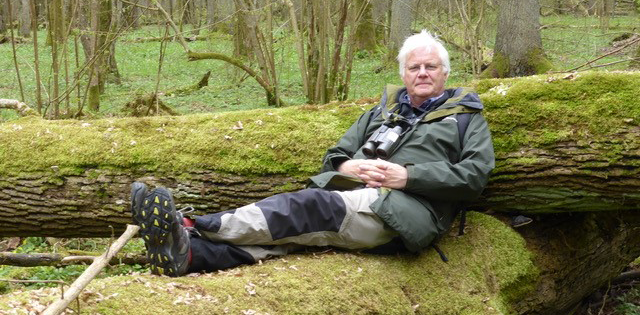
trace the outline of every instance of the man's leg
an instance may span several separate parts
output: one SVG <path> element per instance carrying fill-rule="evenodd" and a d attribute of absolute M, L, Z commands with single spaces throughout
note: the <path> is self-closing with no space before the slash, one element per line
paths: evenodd
<path fill-rule="evenodd" d="M 195 229 L 201 237 L 183 238 L 188 234 L 181 215 L 176 212 L 171 197 L 161 199 L 157 215 L 154 206 L 156 190 L 152 191 L 145 200 L 138 216 L 134 210 L 134 218 L 142 217 L 141 233 L 151 256 L 152 272 L 159 274 L 180 275 L 187 273 L 185 266 L 189 265 L 188 272 L 217 270 L 255 262 L 269 256 L 285 254 L 298 245 L 325 246 L 329 245 L 349 249 L 365 249 L 388 243 L 397 233 L 392 230 L 376 215 L 369 209 L 369 205 L 379 197 L 376 189 L 370 189 L 342 192 L 332 192 L 319 189 L 307 189 L 297 192 L 277 195 L 238 209 L 195 218 Z M 184 248 L 184 243 L 188 243 L 191 249 L 188 255 L 175 247 Z M 170 224 L 159 221 L 156 226 L 156 217 L 168 219 Z M 164 204 L 164 200 L 169 200 L 169 208 Z M 279 246 L 255 246 L 257 245 L 281 245 Z M 169 191 L 161 190 L 162 195 Z"/>
<path fill-rule="evenodd" d="M 296 192 L 276 195 L 255 203 L 230 211 L 195 217 L 195 227 L 203 237 L 214 242 L 225 242 L 237 245 L 270 245 L 297 244 L 309 246 L 335 246 L 347 249 L 358 249 L 371 248 L 388 242 L 397 234 L 384 224 L 382 220 L 370 210 L 369 205 L 379 197 L 376 188 L 342 192 L 328 191 L 321 189 L 307 189 Z"/>

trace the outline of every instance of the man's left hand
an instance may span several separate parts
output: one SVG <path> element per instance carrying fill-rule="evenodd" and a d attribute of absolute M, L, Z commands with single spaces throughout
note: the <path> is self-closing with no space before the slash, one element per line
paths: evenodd
<path fill-rule="evenodd" d="M 380 187 L 384 187 L 396 189 L 402 189 L 406 186 L 408 175 L 407 169 L 401 165 L 378 159 L 379 160 L 368 160 L 364 163 L 359 165 L 360 172 L 357 176 L 367 184 L 367 187 L 371 187 L 375 188 Z"/>

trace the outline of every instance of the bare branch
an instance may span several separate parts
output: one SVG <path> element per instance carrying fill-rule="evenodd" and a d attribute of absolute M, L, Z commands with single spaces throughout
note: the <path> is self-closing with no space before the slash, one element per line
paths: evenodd
<path fill-rule="evenodd" d="M 20 116 L 26 116 L 37 115 L 37 112 L 24 103 L 17 100 L 9 99 L 0 99 L 0 108 L 11 109 L 16 110 Z"/>
<path fill-rule="evenodd" d="M 565 72 L 572 72 L 577 70 L 585 66 L 592 64 L 592 63 L 605 57 L 616 53 L 624 49 L 625 48 L 630 46 L 640 41 L 640 37 L 634 40 L 627 43 L 619 48 L 607 53 L 600 56 L 581 65 L 571 69 L 564 71 Z"/>
<path fill-rule="evenodd" d="M 175 35 L 179 40 L 179 41 L 185 50 L 185 52 L 190 53 L 191 51 L 186 42 L 180 31 L 171 18 L 171 16 L 162 7 L 157 0 L 153 0 L 154 5 L 158 8 L 165 17 L 165 18 L 176 34 Z"/>
<path fill-rule="evenodd" d="M 141 5 L 137 3 L 135 3 L 125 0 L 119 0 L 122 2 L 128 4 L 145 9 L 154 11 L 158 11 L 158 8 L 154 8 Z"/>
<path fill-rule="evenodd" d="M 45 315 L 56 315 L 62 313 L 71 302 L 78 297 L 82 290 L 88 285 L 90 281 L 94 279 L 109 262 L 138 231 L 140 227 L 136 225 L 128 225 L 126 230 L 120 237 L 108 250 L 108 251 L 96 259 L 94 261 L 70 287 L 65 297 L 56 301 L 47 307 L 42 314 Z"/>
<path fill-rule="evenodd" d="M 90 264 L 99 256 L 91 256 L 87 255 L 83 256 L 64 256 L 60 254 L 50 253 L 39 253 L 27 254 L 7 252 L 0 252 L 0 265 L 6 265 L 26 267 L 43 266 L 62 266 L 80 264 Z M 132 265 L 135 264 L 146 264 L 148 261 L 146 256 L 126 256 L 113 257 L 109 263 L 113 265 L 120 264 Z"/>

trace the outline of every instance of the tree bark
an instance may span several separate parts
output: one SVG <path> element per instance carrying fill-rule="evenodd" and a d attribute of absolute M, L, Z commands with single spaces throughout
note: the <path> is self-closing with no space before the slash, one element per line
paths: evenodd
<path fill-rule="evenodd" d="M 411 24 L 413 21 L 413 9 L 415 0 L 403 1 L 393 0 L 391 10 L 390 28 L 389 53 L 388 60 L 395 60 L 396 56 L 404 41 L 412 33 Z"/>
<path fill-rule="evenodd" d="M 519 314 L 569 314 L 579 304 L 581 300 L 616 277 L 632 262 L 640 255 L 640 212 L 636 206 L 636 211 L 577 213 L 552 216 L 546 216 L 519 231 L 527 242 L 528 249 L 536 255 L 534 261 L 540 272 L 534 291 L 525 298 L 515 303 L 515 308 Z"/>
<path fill-rule="evenodd" d="M 363 14 L 362 19 L 357 25 L 357 30 L 355 34 L 356 40 L 356 48 L 359 50 L 373 51 L 376 47 L 377 44 L 376 39 L 377 39 L 375 25 L 372 10 L 373 12 L 372 4 L 370 4 L 368 0 L 358 0 L 355 7 L 362 7 L 365 5 Z"/>
<path fill-rule="evenodd" d="M 0 4 L 0 35 L 4 34 L 7 30 L 7 26 L 10 22 L 8 20 L 8 14 L 7 1 L 1 1 Z"/>
<path fill-rule="evenodd" d="M 131 222 L 129 207 L 130 184 L 136 180 L 141 180 L 152 186 L 163 186 L 171 188 L 176 199 L 178 208 L 189 205 L 193 206 L 201 213 L 206 213 L 232 209 L 266 198 L 274 194 L 303 188 L 305 180 L 281 175 L 252 176 L 248 177 L 203 170 L 179 174 L 157 173 L 152 176 L 143 171 L 106 171 L 95 169 L 87 169 L 84 173 L 54 180 L 45 173 L 34 173 L 21 176 L 1 177 L 0 185 L 0 237 L 9 236 L 95 237 L 108 237 L 112 234 L 111 226 L 118 233 L 122 232 L 126 224 Z"/>
<path fill-rule="evenodd" d="M 551 68 L 550 62 L 545 55 L 542 46 L 539 17 L 540 13 L 539 0 L 526 0 L 522 1 L 500 0 L 499 5 L 498 24 L 496 36 L 496 41 L 492 63 L 483 73 L 483 77 L 506 77 L 523 76 L 543 73 Z"/>
<path fill-rule="evenodd" d="M 32 22 L 31 19 L 30 4 L 30 0 L 21 0 L 21 7 L 20 24 L 19 35 L 26 38 L 26 37 L 30 37 L 31 26 Z"/>
<path fill-rule="evenodd" d="M 216 5 L 216 1 L 212 0 L 205 0 L 206 2 L 206 11 L 207 27 L 209 31 L 214 31 L 217 29 L 216 25 L 218 21 L 218 17 Z"/>

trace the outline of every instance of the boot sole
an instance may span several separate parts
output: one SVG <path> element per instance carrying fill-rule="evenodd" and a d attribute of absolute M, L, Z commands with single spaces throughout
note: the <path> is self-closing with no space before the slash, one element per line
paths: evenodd
<path fill-rule="evenodd" d="M 139 225 L 141 220 L 139 212 L 140 212 L 145 195 L 147 190 L 147 186 L 143 183 L 139 182 L 134 182 L 131 186 L 131 209 L 133 224 Z"/>
<path fill-rule="evenodd" d="M 174 221 L 175 214 L 172 208 L 173 201 L 170 193 L 165 188 L 157 188 L 148 196 L 144 200 L 142 210 L 139 216 L 142 218 L 140 234 L 145 242 L 147 249 L 147 257 L 151 265 L 151 272 L 158 275 L 176 276 L 177 267 L 174 261 L 171 251 L 173 244 L 171 232 L 175 224 L 180 224 Z"/>

